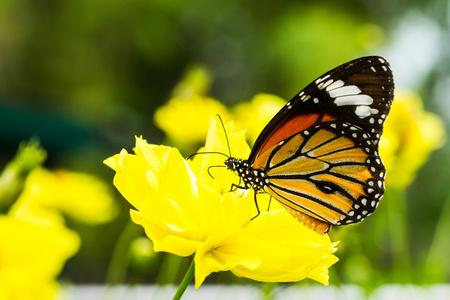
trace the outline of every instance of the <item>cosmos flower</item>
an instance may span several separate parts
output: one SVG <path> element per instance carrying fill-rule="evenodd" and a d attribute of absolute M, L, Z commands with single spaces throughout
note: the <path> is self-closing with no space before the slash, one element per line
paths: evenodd
<path fill-rule="evenodd" d="M 192 161 L 186 161 L 175 148 L 153 145 L 137 137 L 133 155 L 124 150 L 104 162 L 115 171 L 114 184 L 122 194 L 135 207 L 131 212 L 131 217 L 134 222 L 143 226 L 148 237 L 152 240 L 155 251 L 162 251 L 181 256 L 194 255 L 195 267 L 195 287 L 199 288 L 207 276 L 213 272 L 230 271 L 239 276 L 265 282 L 293 282 L 309 277 L 324 284 L 328 283 L 328 268 L 338 260 L 333 254 L 337 243 L 332 243 L 327 235 L 321 235 L 308 229 L 295 220 L 286 210 L 277 208 L 261 213 L 257 218 L 250 220 L 254 215 L 254 192 L 231 191 L 230 186 L 239 182 L 237 176 L 224 168 L 225 156 L 220 154 L 196 155 Z M 244 132 L 234 132 L 232 122 L 224 126 L 228 137 L 227 142 L 223 128 L 217 128 L 217 123 L 211 118 L 206 145 L 200 152 L 213 152 L 228 153 L 228 141 L 232 155 L 239 157 L 247 157 L 250 150 L 245 141 Z"/>

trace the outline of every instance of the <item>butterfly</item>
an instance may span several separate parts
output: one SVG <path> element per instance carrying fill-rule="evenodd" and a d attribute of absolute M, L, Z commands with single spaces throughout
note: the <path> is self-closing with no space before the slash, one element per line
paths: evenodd
<path fill-rule="evenodd" d="M 247 160 L 228 157 L 224 163 L 228 169 L 237 173 L 243 183 L 239 188 L 255 190 L 255 202 L 257 193 L 265 192 L 276 199 L 299 221 L 307 227 L 322 234 L 328 232 L 331 226 L 347 225 L 361 221 L 372 213 L 377 207 L 385 189 L 384 181 L 386 173 L 378 148 L 384 125 L 392 104 L 394 91 L 393 75 L 388 62 L 383 57 L 370 56 L 356 59 L 339 66 L 319 77 L 291 99 L 273 118 L 265 127 L 255 143 Z"/>

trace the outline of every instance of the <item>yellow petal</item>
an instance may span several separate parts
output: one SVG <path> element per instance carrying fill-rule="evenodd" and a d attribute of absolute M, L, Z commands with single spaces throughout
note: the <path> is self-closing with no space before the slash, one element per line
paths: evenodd
<path fill-rule="evenodd" d="M 327 268 L 337 260 L 332 254 L 335 250 L 335 243 L 331 243 L 328 236 L 320 235 L 308 229 L 297 222 L 284 210 L 263 213 L 251 222 L 249 226 L 241 230 L 235 235 L 214 249 L 214 256 L 223 259 L 236 262 L 240 259 L 246 258 L 231 269 L 235 275 L 265 282 L 289 282 L 298 281 L 308 277 L 326 284 L 328 279 Z M 247 264 L 248 258 L 253 254 L 252 262 L 256 259 L 259 263 Z"/>
<path fill-rule="evenodd" d="M 162 167 L 160 162 L 162 158 L 166 153 L 173 148 L 161 145 L 159 146 L 156 145 L 148 144 L 146 140 L 142 139 L 143 138 L 136 137 L 136 145 L 133 150 L 135 154 L 144 158 L 150 164 L 153 169 L 159 169 Z"/>
<path fill-rule="evenodd" d="M 128 154 L 126 150 L 122 150 L 119 156 L 113 156 L 116 160 L 115 166 L 116 168 L 116 174 L 114 178 L 114 184 L 124 197 L 136 208 L 140 208 L 142 204 L 142 200 L 150 194 L 158 190 L 158 187 L 155 181 L 156 179 L 150 182 L 147 179 L 147 171 L 152 167 L 143 157 L 135 155 Z"/>
<path fill-rule="evenodd" d="M 48 299 L 47 297 L 55 294 L 58 287 L 56 280 L 56 276 L 60 273 L 67 259 L 76 253 L 80 244 L 80 239 L 76 233 L 68 229 L 60 223 L 48 223 L 48 220 L 36 217 L 32 218 L 18 218 L 14 216 L 5 215 L 0 217 L 0 232 L 2 232 L 2 237 L 0 240 L 0 296 L 4 299 L 32 299 L 23 297 L 30 296 L 37 299 Z"/>
<path fill-rule="evenodd" d="M 177 149 L 172 148 L 164 154 L 161 160 L 161 164 L 164 166 L 158 174 L 159 178 L 159 192 L 165 197 L 175 199 L 179 199 L 186 198 L 191 199 L 197 197 L 197 187 L 196 183 L 197 179 L 190 169 L 186 162 Z M 190 206 L 189 204 L 182 209 L 190 210 Z"/>
<path fill-rule="evenodd" d="M 215 189 L 219 189 L 223 193 L 230 191 L 232 183 L 239 183 L 239 178 L 235 173 L 230 171 L 225 168 L 225 162 L 231 150 L 231 155 L 238 158 L 247 158 L 251 150 L 245 140 L 245 131 L 234 132 L 234 127 L 232 122 L 228 123 L 224 128 L 211 117 L 210 125 L 206 142 L 205 147 L 198 152 L 206 152 L 207 154 L 195 156 L 191 164 L 193 170 L 197 177 L 202 179 L 205 185 L 209 185 Z M 213 152 L 222 154 L 208 154 Z M 230 145 L 230 150 L 227 146 Z"/>
<path fill-rule="evenodd" d="M 117 171 L 117 162 L 119 158 L 120 154 L 117 154 L 104 160 L 103 163 L 108 166 L 115 171 Z"/>
<path fill-rule="evenodd" d="M 196 251 L 200 244 L 200 242 L 194 239 L 190 239 L 188 234 L 184 234 L 181 228 L 169 226 L 171 224 L 164 224 L 160 222 L 155 222 L 148 218 L 142 216 L 142 214 L 132 209 L 130 212 L 133 222 L 142 226 L 145 230 L 147 236 L 153 241 L 154 251 L 157 252 L 161 251 L 175 254 L 176 255 L 184 257 L 191 255 Z"/>

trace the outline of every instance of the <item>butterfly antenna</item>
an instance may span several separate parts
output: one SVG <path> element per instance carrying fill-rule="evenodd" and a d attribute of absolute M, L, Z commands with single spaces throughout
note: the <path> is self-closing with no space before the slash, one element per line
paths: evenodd
<path fill-rule="evenodd" d="M 222 125 L 226 140 L 229 152 L 229 157 L 231 157 L 231 151 L 230 144 L 229 142 L 227 133 L 222 119 L 220 115 L 218 113 L 217 115 Z"/>
<path fill-rule="evenodd" d="M 215 179 L 212 175 L 210 171 L 211 168 L 216 167 L 227 167 L 223 165 L 212 165 L 214 166 L 209 166 L 207 170 L 207 171 L 209 175 L 212 179 Z"/>
<path fill-rule="evenodd" d="M 194 153 L 188 156 L 186 159 L 187 160 L 191 159 L 193 156 L 201 154 L 219 154 L 224 156 L 228 158 L 229 158 L 229 156 L 223 153 L 219 152 L 196 152 L 198 153 Z"/>

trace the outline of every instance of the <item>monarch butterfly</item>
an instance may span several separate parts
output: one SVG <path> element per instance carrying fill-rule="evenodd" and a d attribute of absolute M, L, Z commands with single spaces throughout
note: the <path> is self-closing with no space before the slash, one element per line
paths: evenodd
<path fill-rule="evenodd" d="M 329 231 L 331 225 L 339 226 L 359 222 L 369 215 L 376 209 L 385 189 L 384 180 L 386 173 L 378 151 L 378 147 L 384 124 L 392 104 L 394 87 L 393 76 L 388 62 L 383 57 L 372 56 L 359 58 L 341 65 L 319 77 L 296 95 L 276 114 L 259 135 L 247 160 L 230 157 L 225 161 L 226 167 L 235 172 L 242 180 L 244 189 L 253 188 L 256 192 L 266 192 L 277 200 L 298 220 L 311 229 L 323 234 Z"/>

